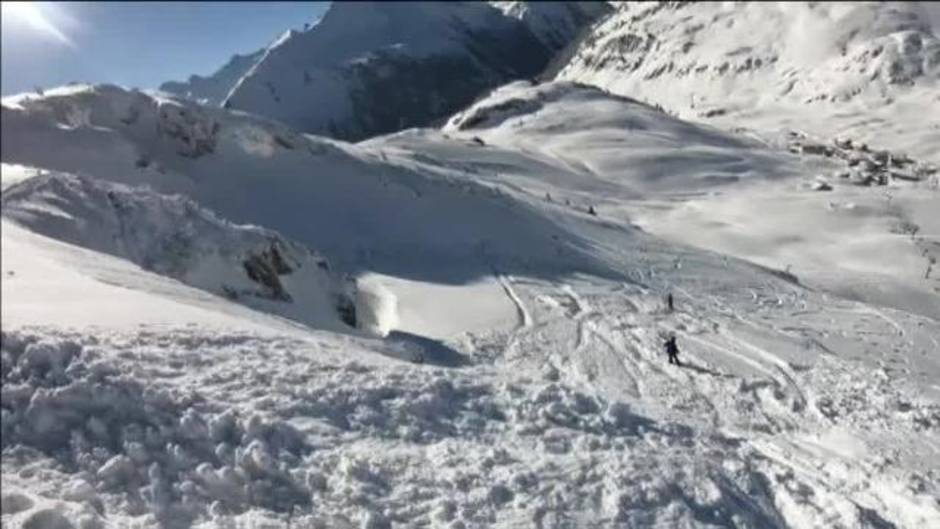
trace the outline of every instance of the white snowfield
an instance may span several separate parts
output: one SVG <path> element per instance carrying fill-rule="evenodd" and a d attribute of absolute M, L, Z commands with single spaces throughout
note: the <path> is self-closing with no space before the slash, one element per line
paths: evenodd
<path fill-rule="evenodd" d="M 0 520 L 5 528 L 48 529 L 129 527 L 508 528 L 940 528 L 940 256 L 936 159 L 926 149 L 898 152 L 891 140 L 789 133 L 785 130 L 731 131 L 682 120 L 651 105 L 569 81 L 504 85 L 455 115 L 439 130 L 413 129 L 355 144 L 305 135 L 265 118 L 110 86 L 69 87 L 2 101 L 2 321 L 0 415 L 3 454 Z M 662 342 L 676 335 L 682 367 L 667 363 Z M 506 13 L 539 28 L 523 6 L 500 3 Z M 354 307 L 355 328 L 342 322 L 348 311 Z"/>

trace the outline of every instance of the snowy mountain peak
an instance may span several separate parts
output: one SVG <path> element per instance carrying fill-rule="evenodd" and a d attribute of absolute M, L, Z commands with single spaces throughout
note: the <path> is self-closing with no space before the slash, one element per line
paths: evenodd
<path fill-rule="evenodd" d="M 610 10 L 607 5 L 599 2 L 498 3 L 493 5 L 482 2 L 335 2 L 317 25 L 305 33 L 287 32 L 265 50 L 251 55 L 251 60 L 234 61 L 210 78 L 186 85 L 166 84 L 161 88 L 182 95 L 217 101 L 224 91 L 224 106 L 275 118 L 299 130 L 346 139 L 359 139 L 410 127 L 426 125 L 460 109 L 483 92 L 509 80 L 534 77 L 546 66 L 555 53 L 574 39 L 579 31 Z"/>

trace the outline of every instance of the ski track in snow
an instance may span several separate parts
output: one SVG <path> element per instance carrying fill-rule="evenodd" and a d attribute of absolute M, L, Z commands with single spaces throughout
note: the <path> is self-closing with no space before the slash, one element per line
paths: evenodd
<path fill-rule="evenodd" d="M 515 291 L 512 286 L 512 278 L 499 273 L 498 271 L 494 270 L 494 275 L 501 285 L 509 298 L 513 303 L 516 306 L 519 318 L 519 324 L 523 327 L 530 327 L 532 324 L 531 317 L 526 309 L 524 304 Z"/>

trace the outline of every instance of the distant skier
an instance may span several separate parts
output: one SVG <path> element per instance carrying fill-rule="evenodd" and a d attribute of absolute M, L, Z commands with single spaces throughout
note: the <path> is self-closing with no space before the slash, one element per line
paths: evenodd
<path fill-rule="evenodd" d="M 673 313 L 674 309 L 674 302 L 673 295 L 670 291 L 666 296 L 666 304 L 667 312 Z"/>
<path fill-rule="evenodd" d="M 664 345 L 665 349 L 668 356 L 668 361 L 670 364 L 674 364 L 678 366 L 682 366 L 678 358 L 679 351 L 678 347 L 676 343 L 676 339 L 675 335 L 671 335 L 665 340 Z"/>

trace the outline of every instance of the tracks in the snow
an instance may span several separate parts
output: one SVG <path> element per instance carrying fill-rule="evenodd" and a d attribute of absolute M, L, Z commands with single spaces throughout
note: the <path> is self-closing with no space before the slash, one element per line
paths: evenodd
<path fill-rule="evenodd" d="M 642 394 L 640 383 L 636 372 L 630 370 L 627 366 L 625 354 L 611 343 L 596 327 L 594 313 L 582 313 L 578 318 L 578 344 L 573 353 L 573 364 L 584 379 L 584 383 L 605 394 L 620 399 L 627 397 L 640 398 Z"/>
<path fill-rule="evenodd" d="M 586 296 L 584 291 L 566 283 L 525 283 L 532 291 L 516 291 L 511 279 L 497 273 L 497 277 L 518 309 L 522 323 L 508 338 L 504 353 L 505 360 L 539 369 L 547 363 L 564 379 L 604 398 L 638 402 L 651 411 L 659 409 L 662 416 L 686 418 L 707 428 L 760 426 L 775 431 L 796 429 L 804 412 L 814 413 L 811 400 L 786 361 L 731 331 L 727 324 L 737 323 L 759 325 L 742 318 L 722 301 L 714 300 L 709 305 L 721 304 L 728 314 L 703 316 L 709 312 L 695 303 L 695 297 L 683 289 L 687 310 L 668 313 L 659 312 L 659 296 L 649 292 L 636 292 L 624 301 L 622 289 L 598 290 L 592 284 L 587 287 L 601 294 Z M 687 367 L 681 368 L 666 365 L 660 335 L 671 332 L 679 333 Z M 704 360 L 710 357 L 728 360 L 755 374 L 756 381 L 723 373 Z M 522 299 L 524 294 L 532 294 L 532 298 L 550 298 L 547 310 L 541 310 L 537 303 L 527 308 Z M 605 297 L 604 292 L 616 294 Z M 696 318 L 693 313 L 704 314 Z"/>
<path fill-rule="evenodd" d="M 500 273 L 497 269 L 493 268 L 493 273 L 507 295 L 516 307 L 521 327 L 530 327 L 532 324 L 532 319 L 527 309 L 513 288 L 511 282 L 511 278 Z"/>
<path fill-rule="evenodd" d="M 779 520 L 819 519 L 829 526 L 889 527 L 899 519 L 887 496 L 876 489 L 883 473 L 868 456 L 851 448 L 836 458 L 827 455 L 830 449 L 840 453 L 839 437 L 825 437 L 850 421 L 839 422 L 840 413 L 865 415 L 866 398 L 837 402 L 841 387 L 829 392 L 810 367 L 833 362 L 840 377 L 839 342 L 818 342 L 826 323 L 812 298 L 800 298 L 760 286 L 752 296 L 749 290 L 703 291 L 674 287 L 682 296 L 678 312 L 662 313 L 660 291 L 622 285 L 601 285 L 576 279 L 564 282 L 497 277 L 519 310 L 521 324 L 507 338 L 503 361 L 511 365 L 511 376 L 561 385 L 606 402 L 621 401 L 654 425 L 654 434 L 644 441 L 657 444 L 663 450 L 674 450 L 690 441 L 696 448 L 696 463 L 711 456 L 745 463 L 747 475 L 760 482 L 765 493 L 776 501 L 765 510 L 779 513 Z M 889 321 L 893 313 L 881 315 L 847 311 L 853 321 L 877 317 L 882 336 L 908 340 L 916 331 L 904 327 L 904 320 Z M 677 333 L 685 367 L 668 366 L 662 347 L 662 334 Z M 669 436 L 674 427 L 690 432 L 681 439 Z M 864 382 L 864 377 L 852 376 L 852 385 Z M 887 423 L 903 425 L 904 417 L 898 417 Z M 829 416 L 819 402 L 834 408 Z M 858 473 L 845 473 L 860 464 Z"/>

